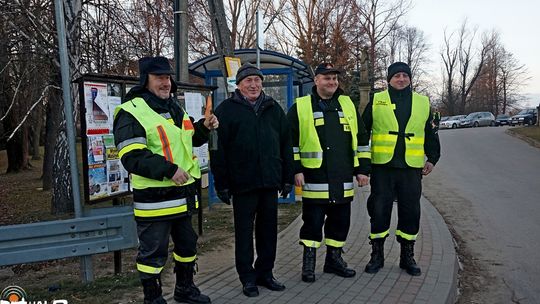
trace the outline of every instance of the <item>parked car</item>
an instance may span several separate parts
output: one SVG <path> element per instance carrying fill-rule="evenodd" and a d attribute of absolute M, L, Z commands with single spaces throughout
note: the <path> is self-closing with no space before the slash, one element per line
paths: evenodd
<path fill-rule="evenodd" d="M 520 125 L 532 125 L 536 124 L 538 117 L 537 109 L 531 108 L 529 109 L 525 109 L 520 111 L 518 114 L 511 117 L 510 124 L 511 126 Z"/>
<path fill-rule="evenodd" d="M 495 120 L 495 126 L 509 125 L 510 123 L 510 116 L 506 114 L 498 114 Z"/>
<path fill-rule="evenodd" d="M 454 129 L 460 127 L 460 120 L 466 117 L 466 115 L 456 115 L 448 118 L 447 120 L 443 121 L 440 122 L 440 127 L 441 129 L 446 128 L 452 128 Z"/>
<path fill-rule="evenodd" d="M 460 126 L 463 127 L 471 127 L 488 126 L 496 124 L 494 123 L 495 119 L 494 115 L 490 112 L 474 112 L 467 115 L 462 121 L 461 119 Z"/>

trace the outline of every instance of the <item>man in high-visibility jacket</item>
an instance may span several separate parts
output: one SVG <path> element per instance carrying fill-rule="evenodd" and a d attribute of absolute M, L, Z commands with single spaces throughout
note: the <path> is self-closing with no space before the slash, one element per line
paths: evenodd
<path fill-rule="evenodd" d="M 302 280 L 306 282 L 315 282 L 316 249 L 320 247 L 323 237 L 322 229 L 324 225 L 324 236 L 327 249 L 324 268 L 324 272 L 344 277 L 353 277 L 357 273 L 348 267 L 342 256 L 342 249 L 345 244 L 350 225 L 351 202 L 354 196 L 354 176 L 360 186 L 367 185 L 369 170 L 369 137 L 352 101 L 339 87 L 338 76 L 340 72 L 327 62 L 318 66 L 315 72 L 315 84 L 310 95 L 298 98 L 287 114 L 291 127 L 293 139 L 293 149 L 295 160 L 295 185 L 302 188 L 302 218 L 304 222 L 300 232 L 300 243 L 304 248 L 302 272 Z"/>
<path fill-rule="evenodd" d="M 176 83 L 171 78 L 172 70 L 166 57 L 145 57 L 139 60 L 140 85 L 133 87 L 127 94 L 124 102 L 115 110 L 114 129 L 115 142 L 123 165 L 132 177 L 134 211 L 139 241 L 138 255 L 136 261 L 144 293 L 144 303 L 166 303 L 162 295 L 160 275 L 167 259 L 168 253 L 169 235 L 174 243 L 173 256 L 175 263 L 176 282 L 173 299 L 182 303 L 210 303 L 210 298 L 202 294 L 193 282 L 197 237 L 191 225 L 191 215 L 198 207 L 194 180 L 201 175 L 197 160 L 192 154 L 192 145 L 199 146 L 207 142 L 209 130 L 218 127 L 218 119 L 212 115 L 197 122 L 193 121 L 171 95 L 177 88 Z"/>
<path fill-rule="evenodd" d="M 421 274 L 421 270 L 414 259 L 414 244 L 419 230 L 420 212 L 421 182 L 422 176 L 430 173 L 440 156 L 440 147 L 438 135 L 433 128 L 429 101 L 428 97 L 413 92 L 411 86 L 411 71 L 407 63 L 397 62 L 389 66 L 387 79 L 389 84 L 388 89 L 375 94 L 365 109 L 363 116 L 366 128 L 371 134 L 371 192 L 367 205 L 371 221 L 371 233 L 369 237 L 372 248 L 371 258 L 364 271 L 368 273 L 377 273 L 384 265 L 384 243 L 389 232 L 393 201 L 397 197 L 398 221 L 396 232 L 397 241 L 401 244 L 400 267 L 410 275 L 417 276 Z"/>

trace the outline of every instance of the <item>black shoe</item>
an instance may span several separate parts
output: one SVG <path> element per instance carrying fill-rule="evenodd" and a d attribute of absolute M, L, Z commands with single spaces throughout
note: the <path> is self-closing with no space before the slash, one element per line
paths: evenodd
<path fill-rule="evenodd" d="M 365 268 L 365 272 L 372 274 L 377 273 L 380 269 L 384 267 L 384 244 L 385 238 L 380 238 L 376 239 L 370 240 L 370 244 L 372 245 L 372 249 L 371 258 Z"/>
<path fill-rule="evenodd" d="M 180 286 L 175 286 L 174 296 L 174 300 L 179 303 L 202 304 L 208 304 L 212 302 L 209 297 L 201 293 L 199 289 L 193 284 L 184 287 Z"/>
<path fill-rule="evenodd" d="M 286 288 L 283 284 L 272 277 L 267 277 L 269 278 L 261 278 L 257 279 L 257 285 L 259 285 L 265 287 L 270 290 L 275 291 L 282 291 Z"/>
<path fill-rule="evenodd" d="M 414 241 L 401 241 L 401 248 L 400 261 L 399 265 L 401 269 L 405 269 L 408 274 L 412 276 L 421 276 L 421 269 L 417 265 L 414 259 Z"/>
<path fill-rule="evenodd" d="M 144 304 L 167 304 L 167 303 L 162 296 L 161 280 L 159 277 L 150 278 L 141 280 L 143 286 L 144 298 Z"/>
<path fill-rule="evenodd" d="M 259 293 L 258 288 L 255 283 L 251 282 L 245 282 L 247 283 L 243 284 L 243 292 L 245 296 L 250 297 L 255 297 L 259 296 Z"/>
<path fill-rule="evenodd" d="M 310 283 L 315 281 L 316 279 L 315 275 L 316 253 L 316 248 L 312 248 L 310 247 L 304 246 L 303 260 L 302 271 L 302 281 Z"/>
<path fill-rule="evenodd" d="M 327 250 L 328 249 L 323 270 L 326 273 L 332 273 L 342 277 L 349 278 L 354 277 L 356 274 L 355 270 L 348 268 L 346 263 L 343 259 L 341 255 L 342 251 L 342 248 L 338 248 L 330 246 L 327 246 Z"/>
<path fill-rule="evenodd" d="M 196 286 L 193 281 L 193 276 L 195 272 L 195 262 L 184 263 L 176 262 L 175 269 L 176 279 L 176 283 L 173 296 L 175 301 L 180 303 L 201 304 L 208 304 L 212 302 L 209 297 L 201 293 L 199 289 Z"/>

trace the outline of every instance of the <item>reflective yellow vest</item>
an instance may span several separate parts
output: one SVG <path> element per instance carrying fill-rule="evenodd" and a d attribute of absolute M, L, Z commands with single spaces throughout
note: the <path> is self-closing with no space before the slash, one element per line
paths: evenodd
<path fill-rule="evenodd" d="M 309 168 L 320 168 L 322 164 L 323 152 L 316 130 L 310 95 L 307 95 L 296 99 L 299 124 L 299 142 L 300 158 L 302 166 Z M 357 135 L 358 131 L 357 118 L 357 111 L 349 96 L 341 95 L 338 99 L 344 115 L 343 122 L 348 124 L 351 132 L 352 140 L 352 146 L 354 158 L 354 166 L 358 166 L 359 164 L 357 156 Z"/>
<path fill-rule="evenodd" d="M 398 136 L 399 128 L 398 122 L 394 113 L 395 105 L 391 103 L 390 95 L 387 90 L 374 94 L 372 111 L 373 121 L 372 129 L 371 154 L 372 164 L 383 164 L 387 163 L 392 159 Z M 413 92 L 411 114 L 405 129 L 405 161 L 410 167 L 421 168 L 424 166 L 424 146 L 425 136 L 424 129 L 429 116 L 429 98 Z"/>
<path fill-rule="evenodd" d="M 193 156 L 192 149 L 192 137 L 194 133 L 194 127 L 188 115 L 184 112 L 182 129 L 176 126 L 171 118 L 167 119 L 150 108 L 143 98 L 135 98 L 129 102 L 125 102 L 115 109 L 115 116 L 122 109 L 134 116 L 146 131 L 146 146 L 138 144 L 138 148 L 147 148 L 153 153 L 163 156 L 169 161 L 176 164 L 191 176 L 189 180 L 181 186 L 183 186 L 193 183 L 195 178 L 201 178 L 200 168 L 197 159 Z M 134 189 L 142 189 L 154 187 L 166 187 L 179 186 L 170 179 L 157 180 L 148 178 L 134 174 L 132 174 L 132 185 Z M 128 148 L 124 152 L 122 148 L 119 152 L 120 158 L 125 153 L 129 152 Z"/>

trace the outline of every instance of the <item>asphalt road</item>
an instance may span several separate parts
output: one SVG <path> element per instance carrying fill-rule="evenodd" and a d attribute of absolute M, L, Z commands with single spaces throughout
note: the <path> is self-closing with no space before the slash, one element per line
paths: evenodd
<path fill-rule="evenodd" d="M 460 303 L 540 303 L 540 230 L 540 149 L 533 147 L 521 140 L 505 133 L 506 127 L 484 127 L 452 130 L 443 130 L 439 131 L 442 147 L 442 156 L 433 173 L 424 180 L 424 193 L 439 210 L 460 241 L 461 251 L 467 251 L 463 263 L 465 268 L 475 268 L 461 279 L 469 281 L 463 284 L 465 301 Z"/>

